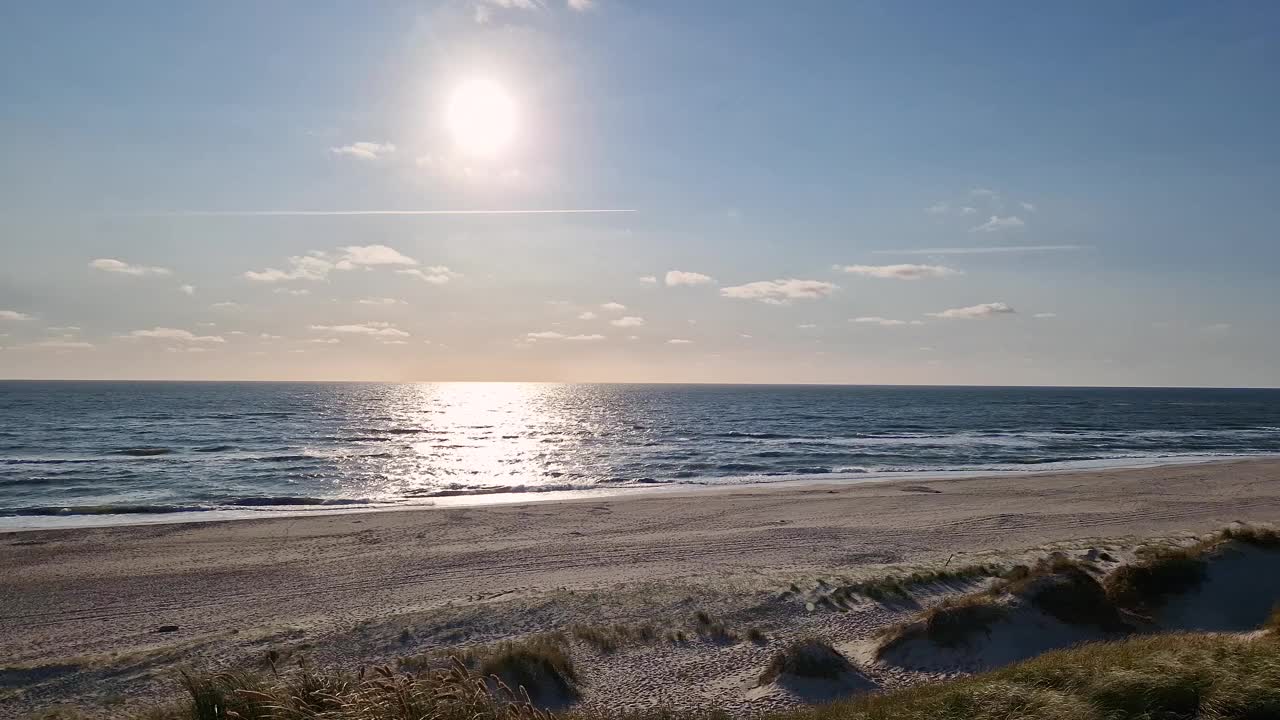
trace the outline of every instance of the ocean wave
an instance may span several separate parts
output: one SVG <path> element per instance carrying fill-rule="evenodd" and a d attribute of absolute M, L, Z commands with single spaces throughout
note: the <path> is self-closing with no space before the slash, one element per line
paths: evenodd
<path fill-rule="evenodd" d="M 197 447 L 192 449 L 193 452 L 202 453 L 211 453 L 232 451 L 238 449 L 236 446 L 227 444 L 216 445 Z"/>
<path fill-rule="evenodd" d="M 107 452 L 110 455 L 117 455 L 133 457 L 151 457 L 171 454 L 175 452 L 173 449 L 164 447 L 137 447 L 135 448 L 126 448 Z"/>
<path fill-rule="evenodd" d="M 366 499 L 332 498 L 328 499 L 321 498 L 294 496 L 269 496 L 267 497 L 253 497 L 239 498 L 223 502 L 223 505 L 234 507 L 302 506 L 330 506 L 353 505 L 366 505 L 373 504 L 374 500 Z"/>
<path fill-rule="evenodd" d="M 211 507 L 190 505 L 149 505 L 106 504 L 87 506 L 49 506 L 14 508 L 0 508 L 0 516 L 20 516 L 25 517 L 124 514 L 157 514 L 203 512 L 215 510 Z"/>

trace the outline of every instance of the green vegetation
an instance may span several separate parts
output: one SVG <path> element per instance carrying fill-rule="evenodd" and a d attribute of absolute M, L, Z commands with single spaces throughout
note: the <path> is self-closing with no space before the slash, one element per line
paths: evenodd
<path fill-rule="evenodd" d="M 1062 555 L 1055 555 L 1040 560 L 1032 567 L 1021 566 L 991 587 L 991 594 L 1008 594 L 1025 598 L 1045 613 L 1065 623 L 1079 625 L 1093 625 L 1107 632 L 1119 632 L 1131 629 L 1123 620 L 1117 607 L 1110 602 L 1102 585 L 1096 578 L 1092 566 Z"/>
<path fill-rule="evenodd" d="M 943 647 L 956 647 L 966 644 L 974 635 L 988 633 L 991 625 L 1006 616 L 1007 609 L 988 594 L 973 594 L 954 598 L 948 598 L 920 614 L 915 621 L 889 627 L 884 634 L 876 653 L 881 657 L 902 644 L 921 637 Z"/>
<path fill-rule="evenodd" d="M 894 598 L 910 598 L 910 588 L 939 583 L 967 583 L 983 578 L 1000 576 L 1006 571 L 1002 566 L 991 564 L 970 564 L 956 567 L 914 572 L 908 575 L 892 575 L 868 580 L 843 586 L 831 593 L 831 597 L 849 596 L 855 594 L 880 602 Z"/>

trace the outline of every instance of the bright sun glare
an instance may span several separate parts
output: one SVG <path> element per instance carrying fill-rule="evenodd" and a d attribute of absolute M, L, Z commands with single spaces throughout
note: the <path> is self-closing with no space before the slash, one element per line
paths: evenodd
<path fill-rule="evenodd" d="M 474 79 L 463 83 L 454 89 L 449 101 L 446 119 L 448 129 L 458 147 L 468 154 L 479 156 L 493 156 L 505 149 L 513 140 L 517 130 L 517 109 L 514 101 L 502 86 L 488 79 Z"/>

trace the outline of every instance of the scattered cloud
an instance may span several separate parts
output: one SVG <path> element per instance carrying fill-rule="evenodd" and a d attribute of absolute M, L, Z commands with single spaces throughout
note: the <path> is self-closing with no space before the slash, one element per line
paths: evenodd
<path fill-rule="evenodd" d="M 91 268 L 102 271 L 137 276 L 157 275 L 162 276 L 171 274 L 171 270 L 162 267 L 135 265 L 112 258 L 98 258 L 88 263 Z"/>
<path fill-rule="evenodd" d="M 380 344 L 385 345 L 408 345 L 409 343 L 403 340 L 379 340 Z"/>
<path fill-rule="evenodd" d="M 610 324 L 619 327 L 638 327 L 644 325 L 645 321 L 643 317 L 633 316 L 626 316 L 610 321 Z"/>
<path fill-rule="evenodd" d="M 544 331 L 540 332 L 531 332 L 526 334 L 526 339 L 530 341 L 545 340 L 585 341 L 587 342 L 605 340 L 606 336 L 599 334 L 584 334 L 568 335 L 554 331 Z"/>
<path fill-rule="evenodd" d="M 949 309 L 939 312 L 927 314 L 933 317 L 948 319 L 974 319 L 990 317 L 1003 314 L 1013 314 L 1017 312 L 1013 308 L 1004 302 L 991 302 L 965 307 Z"/>
<path fill-rule="evenodd" d="M 321 338 L 311 339 L 306 342 L 316 344 L 337 344 L 341 343 L 341 339 L 332 337 L 330 338 Z"/>
<path fill-rule="evenodd" d="M 424 269 L 417 269 L 419 268 L 396 270 L 397 273 L 418 278 L 428 283 L 437 285 L 448 284 L 451 280 L 462 277 L 461 273 L 456 272 L 445 266 L 431 266 Z"/>
<path fill-rule="evenodd" d="M 341 247 L 342 254 L 334 266 L 337 270 L 348 270 L 358 266 L 370 266 L 393 265 L 416 266 L 419 262 L 386 245 L 374 244 L 375 245 Z"/>
<path fill-rule="evenodd" d="M 1030 212 L 1034 212 L 1038 209 L 1036 207 L 1033 203 L 1027 202 L 1023 202 L 1019 204 L 1025 211 Z"/>
<path fill-rule="evenodd" d="M 1017 216 L 1010 216 L 1002 217 L 995 215 L 991 215 L 988 221 L 972 228 L 970 232 L 994 232 L 1004 230 L 1021 228 L 1025 226 L 1025 222 Z"/>
<path fill-rule="evenodd" d="M 611 312 L 620 312 L 626 310 L 626 306 L 620 303 L 614 302 L 607 302 L 600 305 L 601 309 Z"/>
<path fill-rule="evenodd" d="M 753 335 L 745 333 L 741 333 L 740 332 L 739 337 L 743 339 L 753 339 L 754 337 Z"/>
<path fill-rule="evenodd" d="M 242 276 L 252 281 L 269 283 L 296 280 L 321 281 L 327 279 L 329 273 L 334 267 L 334 263 L 324 257 L 324 253 L 313 253 L 308 255 L 288 257 L 289 270 L 269 268 L 260 271 L 246 271 Z"/>
<path fill-rule="evenodd" d="M 922 321 L 916 320 L 908 321 L 896 319 L 891 319 L 878 316 L 863 316 L 852 318 L 849 322 L 864 324 L 871 324 L 888 327 L 896 326 L 919 325 L 923 325 Z"/>
<path fill-rule="evenodd" d="M 225 339 L 220 336 L 199 336 L 187 330 L 157 326 L 151 329 L 134 330 L 124 337 L 131 339 L 151 339 L 168 340 L 191 343 L 224 343 Z"/>
<path fill-rule="evenodd" d="M 282 336 L 263 332 L 258 335 L 259 339 L 266 340 L 275 340 L 282 339 Z"/>
<path fill-rule="evenodd" d="M 908 264 L 894 264 L 892 265 L 859 265 L 833 266 L 836 270 L 846 273 L 885 279 L 916 280 L 924 278 L 938 278 L 962 274 L 960 270 L 938 265 Z"/>
<path fill-rule="evenodd" d="M 668 286 L 699 285 L 708 284 L 713 282 L 713 278 L 707 275 L 695 272 L 676 270 L 669 270 L 665 276 L 665 284 Z"/>
<path fill-rule="evenodd" d="M 226 310 L 231 309 L 239 309 L 243 306 L 239 303 L 231 301 L 220 301 L 222 302 L 213 303 L 210 307 L 214 309 L 222 309 Z"/>
<path fill-rule="evenodd" d="M 1090 246 L 1072 245 L 1041 245 L 1037 246 L 1000 246 L 933 248 L 911 249 L 883 250 L 873 251 L 872 254 L 883 255 L 953 255 L 1015 253 L 1060 251 L 1068 251 L 1085 249 Z"/>
<path fill-rule="evenodd" d="M 667 344 L 676 345 L 684 345 L 693 344 L 693 340 L 675 338 L 667 340 Z"/>
<path fill-rule="evenodd" d="M 802 329 L 814 329 L 818 327 L 817 324 L 811 323 L 804 323 L 797 325 L 797 328 Z"/>
<path fill-rule="evenodd" d="M 32 343 L 33 347 L 70 350 L 71 349 L 93 349 L 95 346 L 91 343 L 83 341 L 71 340 L 62 338 L 56 339 L 48 339 Z"/>
<path fill-rule="evenodd" d="M 986 197 L 994 199 L 1000 197 L 999 192 L 988 188 L 978 187 L 970 190 L 970 195 L 977 197 Z"/>
<path fill-rule="evenodd" d="M 51 326 L 46 328 L 46 331 L 52 333 L 66 333 L 71 334 L 78 333 L 83 329 L 78 326 Z"/>
<path fill-rule="evenodd" d="M 1039 319 L 1049 319 L 1058 317 L 1057 313 L 1051 312 L 1042 312 L 1038 313 L 1034 313 L 1033 317 Z"/>
<path fill-rule="evenodd" d="M 722 288 L 720 292 L 723 297 L 737 299 L 756 300 L 767 304 L 784 305 L 798 299 L 820 299 L 828 296 L 838 287 L 834 284 L 822 281 L 797 279 L 793 278 L 754 282 L 741 285 Z"/>
<path fill-rule="evenodd" d="M 397 150 L 394 144 L 364 141 L 360 141 L 348 145 L 330 148 L 334 154 L 351 156 L 369 160 L 376 160 Z"/>
<path fill-rule="evenodd" d="M 370 297 L 357 300 L 357 304 L 379 306 L 404 305 L 408 303 L 401 299 L 386 297 Z"/>
<path fill-rule="evenodd" d="M 29 315 L 19 312 L 11 310 L 0 310 L 0 320 L 21 321 L 30 319 Z"/>
<path fill-rule="evenodd" d="M 179 290 L 183 293 L 189 296 L 194 295 L 196 290 L 195 286 L 188 284 L 184 284 L 179 287 Z"/>
<path fill-rule="evenodd" d="M 960 215 L 969 215 L 976 214 L 977 209 L 971 206 L 963 206 L 959 209 Z"/>
<path fill-rule="evenodd" d="M 949 204 L 945 202 L 941 202 L 927 208 L 926 207 L 926 212 L 930 214 L 944 214 L 948 212 L 950 208 Z"/>
<path fill-rule="evenodd" d="M 409 337 L 410 333 L 400 330 L 390 323 L 382 322 L 369 322 L 359 324 L 329 325 L 310 325 L 309 330 L 343 334 L 354 334 L 378 337 Z"/>
<path fill-rule="evenodd" d="M 595 0 L 567 0 L 567 5 L 569 9 L 581 12 L 587 11 L 591 9 L 595 6 Z"/>
<path fill-rule="evenodd" d="M 299 289 L 285 288 L 277 288 L 273 290 L 273 294 L 296 296 L 302 296 L 309 295 L 311 291 L 305 288 Z"/>
<path fill-rule="evenodd" d="M 589 311 L 585 311 L 578 314 L 578 319 L 583 320 L 592 320 L 597 318 L 596 313 Z"/>
<path fill-rule="evenodd" d="M 647 276 L 642 276 L 638 278 L 641 283 L 650 284 L 656 284 L 658 281 L 656 276 L 651 275 Z"/>

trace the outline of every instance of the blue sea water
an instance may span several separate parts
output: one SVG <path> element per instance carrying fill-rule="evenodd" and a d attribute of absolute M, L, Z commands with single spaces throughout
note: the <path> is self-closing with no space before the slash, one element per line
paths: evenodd
<path fill-rule="evenodd" d="M 619 492 L 643 487 L 768 482 L 808 477 L 852 481 L 911 473 L 1008 472 L 1166 462 L 1280 453 L 1280 390 L 810 386 L 638 385 L 489 383 L 424 384 L 23 382 L 0 382 L 0 528 L 152 520 L 407 506 L 463 496 L 495 498 L 509 494 Z"/>

